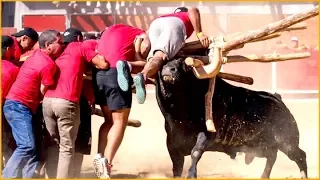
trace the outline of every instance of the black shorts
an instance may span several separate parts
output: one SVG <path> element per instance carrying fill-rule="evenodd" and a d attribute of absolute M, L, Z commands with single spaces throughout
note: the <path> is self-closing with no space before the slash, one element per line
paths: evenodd
<path fill-rule="evenodd" d="M 117 79 L 117 72 L 116 68 L 110 68 L 107 70 L 97 70 L 97 71 L 93 73 L 94 78 L 93 81 L 95 82 L 94 85 L 95 100 L 96 104 L 103 106 L 108 106 L 109 110 L 113 111 L 127 108 L 131 108 L 132 102 L 132 91 L 131 87 L 127 92 L 121 90 L 121 89 L 118 84 Z M 132 84 L 132 76 L 130 79 L 130 84 Z"/>

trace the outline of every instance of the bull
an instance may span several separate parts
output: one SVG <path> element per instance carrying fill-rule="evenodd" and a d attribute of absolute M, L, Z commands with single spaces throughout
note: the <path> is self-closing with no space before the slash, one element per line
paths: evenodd
<path fill-rule="evenodd" d="M 250 164 L 255 157 L 267 158 L 265 168 L 261 178 L 269 178 L 272 169 L 277 157 L 277 151 L 280 150 L 299 166 L 301 174 L 301 178 L 308 178 L 307 169 L 306 154 L 303 150 L 299 148 L 299 131 L 295 119 L 289 110 L 283 102 L 279 94 L 274 94 L 262 91 L 255 91 L 240 87 L 234 86 L 219 78 L 216 78 L 214 95 L 212 101 L 213 118 L 217 131 L 213 133 L 207 131 L 205 124 L 205 95 L 208 89 L 209 79 L 204 79 L 200 80 L 195 77 L 190 67 L 186 66 L 182 57 L 177 57 L 163 65 L 162 69 L 158 73 L 156 80 L 156 100 L 165 119 L 165 128 L 167 135 L 166 144 L 173 165 L 172 169 L 174 177 L 181 177 L 183 171 L 184 159 L 185 156 L 191 155 L 192 163 L 188 171 L 187 178 L 197 178 L 197 164 L 205 151 L 213 151 L 227 153 L 233 160 L 236 156 L 237 152 L 241 152 L 245 153 L 245 160 L 246 164 Z"/>

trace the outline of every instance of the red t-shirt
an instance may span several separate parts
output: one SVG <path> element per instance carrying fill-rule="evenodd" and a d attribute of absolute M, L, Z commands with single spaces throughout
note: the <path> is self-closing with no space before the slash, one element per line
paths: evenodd
<path fill-rule="evenodd" d="M 56 59 L 55 62 L 58 68 L 55 78 L 56 82 L 53 86 L 49 87 L 48 91 L 46 92 L 45 97 L 61 98 L 67 100 L 77 103 L 79 102 L 80 96 L 82 90 L 83 80 L 83 74 L 85 70 L 86 66 L 86 62 L 90 62 L 97 54 L 90 45 L 90 43 L 85 42 L 73 42 L 69 44 L 59 58 Z"/>
<path fill-rule="evenodd" d="M 12 36 L 11 37 L 13 38 L 14 42 L 14 49 L 15 47 L 14 55 L 14 59 L 18 61 L 20 60 L 20 56 L 22 55 L 22 51 L 19 43 L 16 39 L 16 37 Z"/>
<path fill-rule="evenodd" d="M 116 67 L 116 64 L 118 60 L 134 61 L 135 48 L 134 47 L 134 41 L 136 37 L 137 36 L 145 33 L 145 31 L 141 30 L 141 29 L 126 25 L 122 24 L 117 24 L 119 25 L 114 25 L 105 30 L 105 31 L 102 35 L 100 40 L 99 41 L 97 49 L 99 54 L 103 55 L 110 65 L 110 67 Z"/>
<path fill-rule="evenodd" d="M 175 13 L 163 15 L 158 18 L 165 17 L 177 17 L 181 19 L 183 21 L 184 25 L 185 25 L 187 38 L 189 38 L 192 34 L 194 30 L 194 29 L 190 20 L 188 12 L 177 12 L 179 13 Z"/>
<path fill-rule="evenodd" d="M 98 40 L 91 39 L 89 40 L 83 41 L 88 45 L 86 46 L 92 50 L 96 51 L 98 44 Z"/>
<path fill-rule="evenodd" d="M 35 113 L 38 106 L 42 98 L 41 94 L 40 89 L 41 84 L 47 86 L 54 85 L 54 75 L 56 71 L 56 66 L 53 60 L 46 53 L 41 50 L 36 50 L 23 64 L 21 67 L 15 82 L 13 84 L 6 98 L 12 100 L 17 101 L 25 105 L 30 108 L 33 113 Z"/>
<path fill-rule="evenodd" d="M 1 63 L 2 68 L 1 66 L 2 71 L 1 72 L 2 79 L 1 83 L 2 82 L 1 86 L 2 90 L 2 105 L 4 102 L 5 98 L 7 95 L 18 74 L 19 70 L 19 68 L 9 61 L 7 60 L 2 60 Z"/>
<path fill-rule="evenodd" d="M 24 61 L 32 55 L 35 50 L 32 50 L 28 51 L 20 56 L 19 62 L 20 61 Z"/>

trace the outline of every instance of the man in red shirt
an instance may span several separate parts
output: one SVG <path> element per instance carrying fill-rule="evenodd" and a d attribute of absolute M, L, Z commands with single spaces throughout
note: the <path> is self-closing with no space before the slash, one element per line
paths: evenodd
<path fill-rule="evenodd" d="M 16 66 L 10 61 L 7 59 L 12 59 L 12 58 L 14 54 L 14 41 L 12 37 L 8 36 L 2 36 L 1 41 L 2 39 L 2 56 L 1 67 L 2 71 L 1 72 L 2 79 L 1 83 L 2 95 L 1 101 L 2 99 L 1 105 L 3 105 L 5 100 L 5 98 L 8 93 L 8 92 L 16 78 L 19 71 L 19 68 Z M 14 146 L 14 142 L 10 127 L 4 116 L 3 112 L 2 115 L 2 155 L 4 159 L 3 164 L 3 168 L 5 165 L 5 161 L 7 161 L 10 157 L 15 147 Z"/>
<path fill-rule="evenodd" d="M 12 35 L 12 36 L 14 39 L 15 50 L 14 57 L 15 60 L 18 61 L 20 60 L 20 56 L 26 52 L 32 49 L 35 44 L 37 43 L 39 35 L 38 34 L 33 28 L 25 27 L 25 28 L 18 32 Z"/>
<path fill-rule="evenodd" d="M 57 167 L 50 167 L 55 165 L 53 162 L 54 155 L 49 155 L 47 160 L 48 174 L 49 178 L 71 178 L 74 176 L 69 172 L 73 172 L 73 158 L 75 151 L 75 142 L 77 135 L 80 122 L 80 110 L 79 103 L 83 82 L 83 74 L 89 62 L 91 63 L 99 69 L 107 69 L 108 65 L 104 58 L 96 53 L 90 45 L 83 41 L 83 36 L 80 30 L 73 28 L 69 28 L 64 33 L 64 42 L 66 46 L 61 56 L 56 59 L 55 62 L 57 66 L 57 72 L 55 77 L 56 83 L 48 89 L 43 101 L 43 111 L 46 127 L 50 135 L 53 142 L 56 142 L 55 145 L 49 148 L 57 149 L 56 153 L 59 153 L 59 158 Z"/>
<path fill-rule="evenodd" d="M 1 76 L 2 74 L 2 104 L 4 104 L 4 102 L 5 98 L 8 93 L 11 86 L 15 80 L 17 75 L 19 71 L 19 68 L 11 62 L 12 58 L 14 54 L 14 40 L 12 37 L 8 36 L 2 36 L 2 62 L 1 60 L 2 68 Z"/>
<path fill-rule="evenodd" d="M 110 63 L 110 69 L 97 71 L 93 77 L 93 82 L 96 83 L 95 94 L 96 104 L 99 104 L 105 116 L 105 121 L 99 130 L 98 153 L 94 159 L 95 172 L 99 178 L 108 178 L 110 175 L 112 161 L 120 145 L 124 135 L 132 102 L 132 91 L 131 89 L 132 79 L 130 75 L 130 65 L 135 66 L 140 64 L 145 65 L 145 60 L 150 48 L 150 44 L 148 36 L 143 30 L 122 24 L 118 24 L 110 27 L 104 31 L 98 44 L 98 53 L 104 56 L 106 60 Z M 106 149 L 106 157 L 103 156 Z M 122 62 L 120 67 L 117 63 Z M 122 91 L 123 87 L 126 91 Z M 138 41 L 135 39 L 141 39 Z"/>
<path fill-rule="evenodd" d="M 191 36 L 193 32 L 195 32 L 202 45 L 206 48 L 209 47 L 210 41 L 208 37 L 202 33 L 199 9 L 193 8 L 188 9 L 184 7 L 179 7 L 181 8 L 176 9 L 174 13 L 161 16 L 153 21 L 150 26 L 148 34 L 151 42 L 151 48 L 149 55 L 147 59 L 148 61 L 143 70 L 135 76 L 133 80 L 136 87 L 136 93 L 137 99 L 140 104 L 144 103 L 146 97 L 145 82 L 146 79 L 156 74 L 162 65 L 165 60 L 169 60 L 173 58 L 180 50 L 184 46 L 185 40 Z"/>
<path fill-rule="evenodd" d="M 21 67 L 17 77 L 7 95 L 3 110 L 5 116 L 12 130 L 13 135 L 17 145 L 17 147 L 12 155 L 3 171 L 2 178 L 32 178 L 40 158 L 36 155 L 36 148 L 34 132 L 34 123 L 37 123 L 33 119 L 40 101 L 46 92 L 48 87 L 54 84 L 54 76 L 56 69 L 55 64 L 53 60 L 55 59 L 61 54 L 63 45 L 60 33 L 54 30 L 46 30 L 40 35 L 39 40 L 40 49 L 35 51 L 24 63 Z"/>
<path fill-rule="evenodd" d="M 92 80 L 90 79 L 84 78 L 83 82 L 82 91 L 80 99 L 80 123 L 78 132 L 77 137 L 75 143 L 75 151 L 74 166 L 74 170 L 73 172 L 74 178 L 81 178 L 81 172 L 83 161 L 84 155 L 90 155 L 91 149 L 91 140 L 92 136 L 91 129 L 91 116 L 95 109 L 94 100 L 95 102 Z M 89 43 L 91 48 L 95 51 L 96 49 L 97 43 L 98 45 L 97 37 L 90 36 L 90 38 L 84 36 L 84 40 L 88 43 Z M 87 73 L 93 67 L 89 66 L 87 68 Z"/>

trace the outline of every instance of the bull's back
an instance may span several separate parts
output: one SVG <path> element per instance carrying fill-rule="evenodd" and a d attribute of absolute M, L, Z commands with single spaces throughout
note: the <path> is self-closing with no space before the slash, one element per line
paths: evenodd
<path fill-rule="evenodd" d="M 213 100 L 213 107 L 214 117 L 218 131 L 216 136 L 219 142 L 219 138 L 226 143 L 235 145 L 239 144 L 251 146 L 255 146 L 258 140 L 261 146 L 261 142 L 267 146 L 277 141 L 292 141 L 298 141 L 296 136 L 299 136 L 297 125 L 293 116 L 281 99 L 281 96 L 262 91 L 254 91 L 244 88 L 234 86 L 222 80 L 217 78 L 215 92 Z M 274 138 L 276 137 L 282 137 L 281 140 Z"/>

